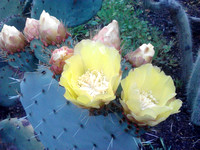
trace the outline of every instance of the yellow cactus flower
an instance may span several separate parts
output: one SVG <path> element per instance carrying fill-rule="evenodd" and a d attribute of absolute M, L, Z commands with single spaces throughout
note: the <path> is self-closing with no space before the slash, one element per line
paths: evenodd
<path fill-rule="evenodd" d="M 172 114 L 178 113 L 180 108 L 182 104 L 182 101 L 178 99 L 175 99 L 175 87 L 173 81 L 171 77 L 166 75 L 163 71 L 161 72 L 159 68 L 152 66 L 152 64 L 145 64 L 140 67 L 130 71 L 127 77 L 121 81 L 123 91 L 121 96 L 122 100 L 120 101 L 123 107 L 125 113 L 128 119 L 136 123 L 141 126 L 149 125 L 150 126 L 154 126 L 161 122 L 165 120 Z"/>
<path fill-rule="evenodd" d="M 63 70 L 60 80 L 60 85 L 65 86 L 66 92 L 64 95 L 66 99 L 81 107 L 86 108 L 100 108 L 102 105 L 107 104 L 111 101 L 115 99 L 115 93 L 117 89 L 121 79 L 121 68 L 120 64 L 121 58 L 119 52 L 115 48 L 107 47 L 102 43 L 89 40 L 83 40 L 77 44 L 74 49 L 74 55 L 65 61 L 66 63 Z"/>

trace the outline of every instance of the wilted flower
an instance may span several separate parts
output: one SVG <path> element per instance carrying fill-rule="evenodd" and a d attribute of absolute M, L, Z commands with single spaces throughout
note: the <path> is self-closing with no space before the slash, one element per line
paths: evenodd
<path fill-rule="evenodd" d="M 26 41 L 24 35 L 13 26 L 4 25 L 2 30 L 1 32 L 0 39 L 1 37 L 0 42 L 0 46 L 2 49 L 7 51 L 10 52 L 15 53 L 13 52 L 19 51 L 23 49 L 24 49 L 25 45 L 26 45 Z"/>
<path fill-rule="evenodd" d="M 141 126 L 147 125 L 154 126 L 163 121 L 172 114 L 178 113 L 180 108 L 182 104 L 182 101 L 178 99 L 175 99 L 175 87 L 172 79 L 170 76 L 166 76 L 164 72 L 161 72 L 158 67 L 154 67 L 150 64 L 145 64 L 140 67 L 130 71 L 127 77 L 121 81 L 122 89 L 123 87 L 122 96 L 122 100 L 120 101 L 123 107 L 125 113 L 128 119 L 136 123 Z"/>
<path fill-rule="evenodd" d="M 24 34 L 26 38 L 29 42 L 33 40 L 35 38 L 39 38 L 39 21 L 31 18 L 27 18 L 26 21 L 25 27 L 24 30 Z"/>
<path fill-rule="evenodd" d="M 115 93 L 119 84 L 121 77 L 121 73 L 120 64 L 121 58 L 119 52 L 114 48 L 105 46 L 102 43 L 89 40 L 83 40 L 76 45 L 74 51 L 74 55 L 68 59 L 66 61 L 63 72 L 60 79 L 60 84 L 66 88 L 65 98 L 71 101 L 75 104 L 81 107 L 88 108 L 99 108 L 105 104 L 107 104 L 111 101 L 115 99 Z"/>
<path fill-rule="evenodd" d="M 62 23 L 56 18 L 52 16 L 51 16 L 43 10 L 43 11 L 40 17 L 39 24 L 39 29 L 40 37 L 43 43 L 49 44 L 56 43 L 60 43 L 69 35 L 66 30 L 66 29 Z"/>
<path fill-rule="evenodd" d="M 52 64 L 51 69 L 54 73 L 58 75 L 62 73 L 64 64 L 65 64 L 65 60 L 71 57 L 72 56 L 74 51 L 66 46 L 64 46 L 58 49 L 55 49 L 53 52 L 49 63 Z"/>
<path fill-rule="evenodd" d="M 149 42 L 149 44 L 144 44 L 142 45 L 134 51 L 131 52 L 126 55 L 125 57 L 134 67 L 138 67 L 144 64 L 149 63 L 151 62 L 153 57 L 155 53 L 153 45 L 152 46 Z"/>
<path fill-rule="evenodd" d="M 101 42 L 107 46 L 110 46 L 116 48 L 118 50 L 120 50 L 120 44 L 119 29 L 118 22 L 115 20 L 113 20 L 113 21 L 102 29 L 100 30 L 98 34 L 94 36 L 93 40 L 96 41 L 97 41 Z"/>

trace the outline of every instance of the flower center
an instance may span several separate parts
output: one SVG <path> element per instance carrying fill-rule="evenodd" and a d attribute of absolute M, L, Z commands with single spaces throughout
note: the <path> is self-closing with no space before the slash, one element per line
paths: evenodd
<path fill-rule="evenodd" d="M 107 91 L 109 83 L 106 79 L 106 77 L 102 72 L 101 70 L 100 72 L 96 70 L 88 70 L 86 73 L 79 77 L 78 81 L 78 85 L 80 89 L 86 91 L 90 96 L 95 97 L 96 95 L 103 94 L 107 93 Z"/>
<path fill-rule="evenodd" d="M 146 91 L 141 91 L 139 90 L 140 95 L 140 99 L 141 109 L 144 110 L 148 108 L 150 108 L 156 106 L 156 105 L 158 102 L 154 96 L 152 95 L 152 91 L 144 92 Z"/>

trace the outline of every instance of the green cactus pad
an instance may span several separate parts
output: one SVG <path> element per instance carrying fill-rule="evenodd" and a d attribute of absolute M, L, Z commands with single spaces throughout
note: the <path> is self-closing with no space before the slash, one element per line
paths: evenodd
<path fill-rule="evenodd" d="M 25 20 L 26 22 L 25 18 L 21 17 L 14 17 L 16 16 L 12 17 L 4 21 L 2 25 L 0 27 L 0 32 L 2 30 L 3 26 L 3 24 L 6 24 L 7 25 L 16 27 L 18 30 L 22 32 L 25 26 Z"/>
<path fill-rule="evenodd" d="M 191 120 L 192 123 L 196 125 L 200 126 L 200 88 L 198 89 L 199 91 L 198 90 L 197 95 L 195 99 L 194 98 L 194 103 L 192 111 Z"/>
<path fill-rule="evenodd" d="M 33 5 L 31 13 L 31 17 L 37 19 L 39 19 L 40 15 L 42 12 L 44 10 L 50 14 L 52 16 L 54 16 L 63 22 L 68 27 L 72 27 L 77 26 L 86 22 L 92 18 L 98 11 L 101 7 L 102 3 L 102 0 L 58 0 L 54 1 L 50 0 L 33 0 Z"/>
<path fill-rule="evenodd" d="M 12 54 L 5 54 L 4 57 L 7 61 L 8 59 L 8 64 L 14 68 L 19 69 L 21 71 L 26 71 L 31 72 L 36 70 L 38 64 L 38 60 L 35 56 L 33 51 L 28 47 L 27 48 L 26 46 L 24 51 L 21 50 L 20 52 L 16 52 Z"/>
<path fill-rule="evenodd" d="M 22 104 L 27 114 L 29 120 L 33 126 L 41 141 L 47 149 L 56 149 L 60 150 L 65 149 L 76 149 L 87 150 L 91 149 L 107 150 L 105 149 L 114 150 L 120 150 L 125 149 L 129 150 L 134 149 L 138 149 L 139 139 L 135 137 L 139 135 L 142 129 L 138 128 L 138 131 L 135 126 L 127 123 L 125 118 L 121 118 L 121 114 L 117 113 L 110 113 L 106 115 L 90 116 L 88 110 L 79 108 L 68 101 L 64 97 L 64 88 L 59 86 L 58 82 L 52 78 L 52 73 L 48 70 L 43 68 L 38 68 L 38 72 L 30 73 L 25 73 L 24 79 L 21 84 L 21 88 L 23 96 L 21 99 Z M 129 130 L 134 131 L 129 134 Z"/>
<path fill-rule="evenodd" d="M 187 85 L 187 97 L 188 103 L 192 109 L 196 96 L 197 98 L 198 91 L 200 88 L 200 70 L 199 72 L 200 68 L 200 51 L 196 61 L 193 66 L 192 72 L 191 73 L 189 81 Z"/>
<path fill-rule="evenodd" d="M 7 65 L 6 61 L 2 58 L 1 57 L 0 55 L 0 68 L 6 66 Z"/>
<path fill-rule="evenodd" d="M 20 72 L 18 72 L 8 65 L 5 66 L 0 68 L 0 105 L 2 106 L 6 106 L 6 107 L 14 105 L 19 98 L 17 95 L 19 94 L 16 92 L 20 92 L 19 81 L 13 80 L 15 79 L 19 79 L 20 77 Z"/>
<path fill-rule="evenodd" d="M 126 61 L 125 57 L 123 60 L 122 58 L 121 65 L 122 75 L 122 79 L 123 79 L 127 76 L 128 76 L 129 71 L 134 68 L 132 66 L 128 61 Z M 121 84 L 120 84 L 116 92 L 116 95 L 118 96 L 122 95 L 121 94 L 122 89 Z"/>
<path fill-rule="evenodd" d="M 68 37 L 62 44 L 56 45 L 52 46 L 54 45 L 44 46 L 43 44 L 40 40 L 36 39 L 32 40 L 30 44 L 31 49 L 33 50 L 35 55 L 41 62 L 46 64 L 49 65 L 49 61 L 51 57 L 51 53 L 54 52 L 52 51 L 66 45 L 67 46 L 70 48 L 73 48 L 73 41 L 71 37 Z"/>
<path fill-rule="evenodd" d="M 10 17 L 14 15 L 16 16 L 17 14 L 18 16 L 22 15 L 23 9 L 23 1 L 17 0 L 1 0 L 0 3 L 0 21 L 1 21 Z"/>
<path fill-rule="evenodd" d="M 34 131 L 32 127 L 29 122 L 25 119 L 21 119 L 13 118 L 11 119 L 6 119 L 0 122 L 0 132 L 1 144 L 1 148 L 11 149 L 26 150 L 42 150 L 44 149 L 43 146 L 35 137 Z M 5 145 L 6 147 L 2 146 Z"/>
<path fill-rule="evenodd" d="M 194 65 L 193 66 L 193 67 L 189 82 L 188 81 L 187 92 L 187 97 L 188 103 L 192 109 L 191 122 L 195 124 L 196 125 L 200 126 L 200 70 L 199 72 L 200 68 L 200 50 L 196 61 Z"/>

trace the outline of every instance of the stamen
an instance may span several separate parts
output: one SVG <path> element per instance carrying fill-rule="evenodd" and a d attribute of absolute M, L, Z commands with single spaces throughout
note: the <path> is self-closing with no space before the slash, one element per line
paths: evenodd
<path fill-rule="evenodd" d="M 93 71 L 88 70 L 86 73 L 79 77 L 78 81 L 78 85 L 80 89 L 86 91 L 90 96 L 94 97 L 100 94 L 104 94 L 108 92 L 107 91 L 109 83 L 106 79 L 106 77 L 103 73 L 102 71 L 92 70 Z"/>
<path fill-rule="evenodd" d="M 139 89 L 140 99 L 141 109 L 144 110 L 148 108 L 152 108 L 152 107 L 156 106 L 156 105 L 158 102 L 152 94 L 152 91 L 144 92 L 146 91 L 140 91 Z"/>

